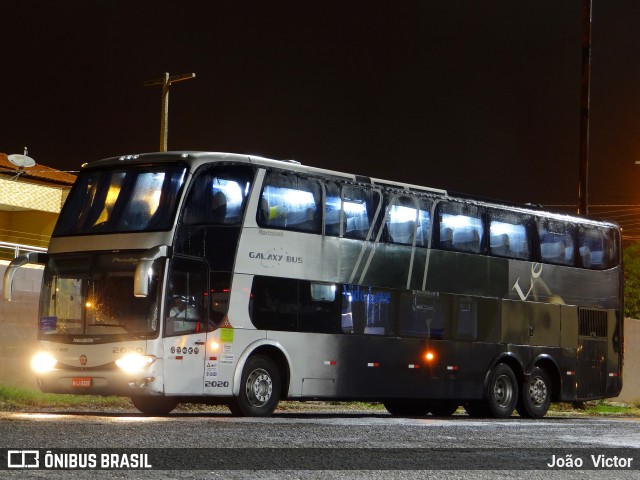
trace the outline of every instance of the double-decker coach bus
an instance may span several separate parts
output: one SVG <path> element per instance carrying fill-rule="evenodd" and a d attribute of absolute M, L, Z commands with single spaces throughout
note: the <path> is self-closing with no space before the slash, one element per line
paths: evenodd
<path fill-rule="evenodd" d="M 10 299 L 14 271 L 26 263 L 45 264 L 38 320 L 39 351 L 32 364 L 43 392 L 127 396 L 145 414 L 167 414 L 180 402 L 227 404 L 234 415 L 270 416 L 280 399 L 301 400 L 322 399 L 382 402 L 393 415 L 450 415 L 463 405 L 471 416 L 511 417 L 515 409 L 522 417 L 544 417 L 551 402 L 570 402 L 618 396 L 622 383 L 623 327 L 623 281 L 619 227 L 614 224 L 458 196 L 444 191 L 307 167 L 298 163 L 232 154 L 164 152 L 111 158 L 84 165 L 62 210 L 46 254 L 35 253 L 16 258 L 4 274 L 4 296 Z"/>

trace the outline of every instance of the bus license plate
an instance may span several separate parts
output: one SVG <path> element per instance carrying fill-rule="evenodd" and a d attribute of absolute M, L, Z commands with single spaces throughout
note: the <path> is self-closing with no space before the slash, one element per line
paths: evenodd
<path fill-rule="evenodd" d="M 78 387 L 83 388 L 90 387 L 91 385 L 91 377 L 75 377 L 77 378 L 72 378 L 72 387 Z"/>

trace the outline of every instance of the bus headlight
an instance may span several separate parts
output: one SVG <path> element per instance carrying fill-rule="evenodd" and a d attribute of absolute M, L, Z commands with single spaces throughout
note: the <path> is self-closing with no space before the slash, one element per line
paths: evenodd
<path fill-rule="evenodd" d="M 128 373 L 134 373 L 142 370 L 155 362 L 158 359 L 154 356 L 150 355 L 145 356 L 138 354 L 129 354 L 115 361 L 116 365 L 123 370 Z"/>
<path fill-rule="evenodd" d="M 49 354 L 50 353 L 44 352 L 39 352 L 32 358 L 31 362 L 31 366 L 32 370 L 36 373 L 45 373 L 53 370 L 57 362 L 58 361 Z"/>

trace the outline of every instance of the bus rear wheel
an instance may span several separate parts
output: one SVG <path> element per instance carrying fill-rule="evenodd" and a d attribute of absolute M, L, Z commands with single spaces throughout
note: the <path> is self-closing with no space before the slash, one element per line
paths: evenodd
<path fill-rule="evenodd" d="M 429 412 L 429 404 L 425 401 L 399 400 L 390 400 L 383 402 L 383 404 L 389 413 L 395 416 L 426 416 Z"/>
<path fill-rule="evenodd" d="M 526 418 L 542 418 L 547 412 L 550 405 L 551 395 L 551 386 L 549 376 L 545 370 L 539 367 L 535 367 L 531 373 L 530 377 L 525 383 L 516 408 L 521 417 Z"/>
<path fill-rule="evenodd" d="M 509 418 L 515 409 L 518 398 L 518 386 L 516 376 L 510 367 L 505 364 L 497 364 L 490 373 L 487 388 L 487 401 L 489 410 L 492 416 L 496 418 Z"/>
<path fill-rule="evenodd" d="M 176 408 L 178 401 L 172 397 L 154 396 L 132 396 L 131 400 L 134 406 L 141 412 L 146 415 L 166 415 Z"/>
<path fill-rule="evenodd" d="M 281 383 L 279 370 L 271 359 L 262 355 L 254 355 L 247 360 L 242 373 L 239 395 L 230 400 L 229 407 L 233 415 L 239 416 L 266 417 L 271 415 L 277 406 L 280 398 Z"/>

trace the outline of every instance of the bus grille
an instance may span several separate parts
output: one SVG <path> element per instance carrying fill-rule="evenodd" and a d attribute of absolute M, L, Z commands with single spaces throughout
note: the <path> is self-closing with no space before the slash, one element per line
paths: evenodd
<path fill-rule="evenodd" d="M 597 337 L 606 338 L 608 329 L 607 326 L 608 311 L 604 310 L 587 309 L 581 308 L 579 310 L 579 336 L 590 337 Z"/>
<path fill-rule="evenodd" d="M 588 309 L 580 308 L 579 312 L 577 370 L 577 399 L 582 400 L 601 398 L 605 397 L 606 383 L 606 366 L 607 348 L 608 314 L 607 310 Z"/>

